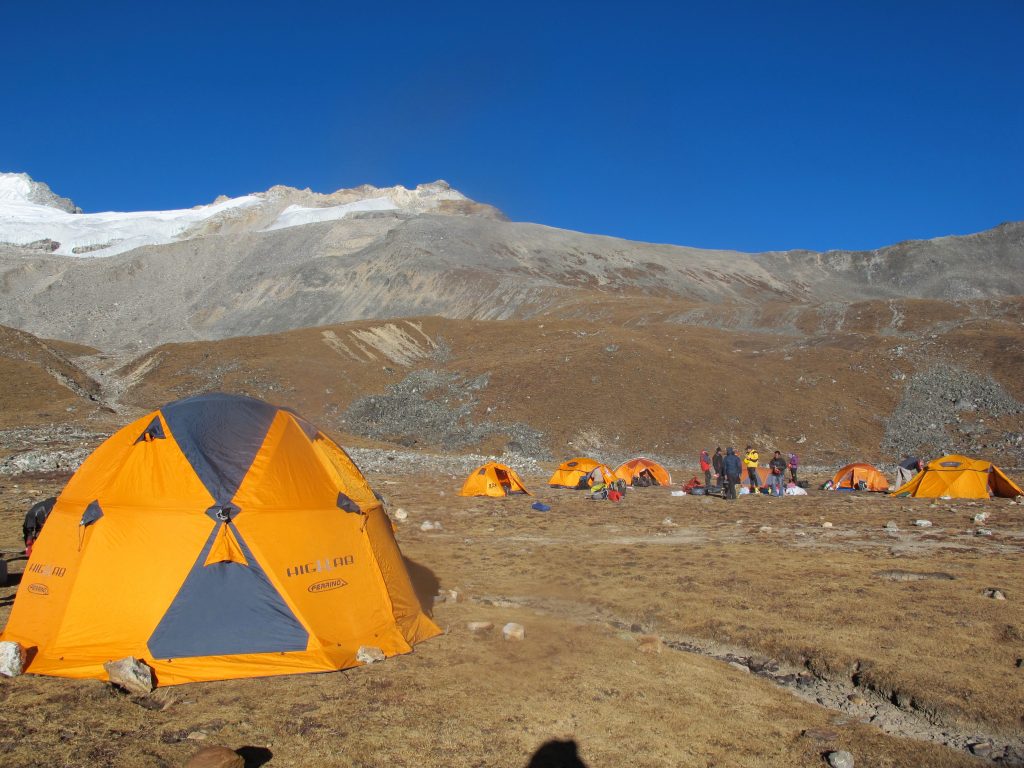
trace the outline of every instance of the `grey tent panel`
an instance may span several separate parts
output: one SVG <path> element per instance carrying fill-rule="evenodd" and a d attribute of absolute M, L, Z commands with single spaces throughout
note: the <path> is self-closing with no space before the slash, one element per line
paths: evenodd
<path fill-rule="evenodd" d="M 344 511 L 352 513 L 360 513 L 361 511 L 360 507 L 349 497 L 346 494 L 339 492 L 337 500 L 337 506 Z"/>
<path fill-rule="evenodd" d="M 147 427 L 139 436 L 134 443 L 136 444 L 147 441 L 147 435 L 149 440 L 158 439 L 165 439 L 165 435 L 162 424 L 158 416 L 154 416 Z"/>
<path fill-rule="evenodd" d="M 213 393 L 180 400 L 163 407 L 161 411 L 172 434 L 196 473 L 218 505 L 228 505 L 237 491 L 261 446 L 278 409 L 262 401 L 247 397 L 220 393 Z"/>
<path fill-rule="evenodd" d="M 304 651 L 308 643 L 308 634 L 271 583 L 235 527 L 229 523 L 217 523 L 179 591 L 149 639 L 148 646 L 154 658 L 168 659 L 218 655 Z M 229 525 L 249 564 L 223 562 L 204 565 L 222 524 Z"/>
<path fill-rule="evenodd" d="M 87 507 L 82 516 L 80 523 L 81 526 L 87 526 L 94 523 L 103 517 L 103 512 L 97 500 L 93 500 Z"/>

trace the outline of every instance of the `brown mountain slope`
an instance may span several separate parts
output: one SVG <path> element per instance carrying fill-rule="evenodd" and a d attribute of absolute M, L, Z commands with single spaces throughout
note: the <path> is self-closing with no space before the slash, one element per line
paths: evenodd
<path fill-rule="evenodd" d="M 119 373 L 134 383 L 123 400 L 144 409 L 200 391 L 223 390 L 246 393 L 291 406 L 355 444 L 372 441 L 435 449 L 516 450 L 559 458 L 581 452 L 617 457 L 641 452 L 668 457 L 691 457 L 699 448 L 754 442 L 764 449 L 793 450 L 821 463 L 852 460 L 889 461 L 901 448 L 932 451 L 967 450 L 999 455 L 1006 464 L 1019 463 L 1024 422 L 1024 332 L 1019 321 L 968 318 L 970 313 L 941 302 L 919 302 L 899 336 L 883 321 L 892 308 L 884 303 L 861 305 L 838 332 L 801 336 L 694 327 L 656 318 L 673 315 L 666 306 L 645 308 L 625 301 L 589 305 L 587 315 L 603 317 L 601 322 L 545 317 L 524 321 L 417 320 L 355 323 L 213 342 L 164 345 L 126 365 Z M 904 431 L 922 442 L 910 446 L 902 436 Z"/>

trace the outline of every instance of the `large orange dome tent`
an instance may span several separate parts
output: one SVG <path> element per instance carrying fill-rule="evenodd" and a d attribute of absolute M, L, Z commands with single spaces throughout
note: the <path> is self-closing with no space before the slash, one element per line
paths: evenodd
<path fill-rule="evenodd" d="M 133 655 L 151 666 L 158 685 L 208 680 L 332 670 L 355 666 L 360 646 L 376 646 L 388 656 L 409 652 L 414 644 L 440 633 L 421 610 L 382 504 L 347 454 L 314 426 L 292 412 L 252 398 L 213 393 L 171 403 L 116 432 L 90 455 L 63 490 L 32 552 L 2 639 L 16 641 L 30 650 L 27 672 L 78 678 L 106 679 L 103 662 Z"/>
<path fill-rule="evenodd" d="M 934 498 L 942 497 L 961 498 L 986 498 L 993 496 L 1012 498 L 1024 494 L 1021 488 L 1002 472 L 1000 468 L 989 462 L 960 455 L 947 455 L 929 462 L 922 471 L 913 477 L 910 481 L 894 491 L 889 495 Z"/>

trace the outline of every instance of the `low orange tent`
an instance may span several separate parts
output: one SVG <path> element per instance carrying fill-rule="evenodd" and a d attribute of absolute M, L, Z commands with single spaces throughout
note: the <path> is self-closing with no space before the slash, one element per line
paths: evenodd
<path fill-rule="evenodd" d="M 517 493 L 531 495 L 516 472 L 507 466 L 496 462 L 489 462 L 474 470 L 466 480 L 459 493 L 462 496 L 480 496 L 503 497 L 510 494 Z"/>
<path fill-rule="evenodd" d="M 987 461 L 974 459 L 960 455 L 948 455 L 929 462 L 922 471 L 890 495 L 935 498 L 940 497 L 963 498 L 986 498 L 993 496 L 1012 498 L 1024 494 L 1021 487 L 1008 478 L 998 467 Z"/>
<path fill-rule="evenodd" d="M 833 490 L 846 489 L 858 489 L 860 483 L 864 483 L 867 491 L 884 492 L 889 490 L 889 484 L 884 474 L 868 463 L 853 463 L 845 466 L 836 473 L 831 481 Z"/>
<path fill-rule="evenodd" d="M 549 480 L 549 486 L 573 489 L 587 488 L 594 484 L 588 479 L 596 470 L 604 483 L 614 482 L 615 476 L 611 469 L 605 465 L 593 459 L 584 457 L 579 457 L 566 461 L 558 467 Z M 584 481 L 582 487 L 580 481 Z"/>
<path fill-rule="evenodd" d="M 58 676 L 107 680 L 104 662 L 133 655 L 151 666 L 157 685 L 343 669 L 361 664 L 356 655 L 362 645 L 375 647 L 388 656 L 409 652 L 414 644 L 440 633 L 421 608 L 382 504 L 349 456 L 327 436 L 293 412 L 247 397 L 211 393 L 170 403 L 114 433 L 89 456 L 59 496 L 28 560 L 2 640 L 18 642 L 29 651 L 26 672 Z"/>
<path fill-rule="evenodd" d="M 763 488 L 767 486 L 770 470 L 766 467 L 758 466 L 756 470 L 760 483 L 759 487 Z M 749 486 L 750 485 L 748 468 L 744 466 L 742 471 L 741 480 L 741 484 Z"/>
<path fill-rule="evenodd" d="M 660 464 L 644 457 L 638 457 L 627 461 L 617 467 L 614 472 L 615 476 L 632 486 L 634 479 L 646 469 L 659 485 L 667 486 L 672 484 L 670 473 Z"/>

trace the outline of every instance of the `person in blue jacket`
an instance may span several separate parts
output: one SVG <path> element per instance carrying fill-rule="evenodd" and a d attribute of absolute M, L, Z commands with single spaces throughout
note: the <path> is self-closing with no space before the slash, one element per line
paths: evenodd
<path fill-rule="evenodd" d="M 723 464 L 723 469 L 725 477 L 725 482 L 726 498 L 731 499 L 737 499 L 737 488 L 741 481 L 741 477 L 743 466 L 733 447 L 728 447 Z"/>

